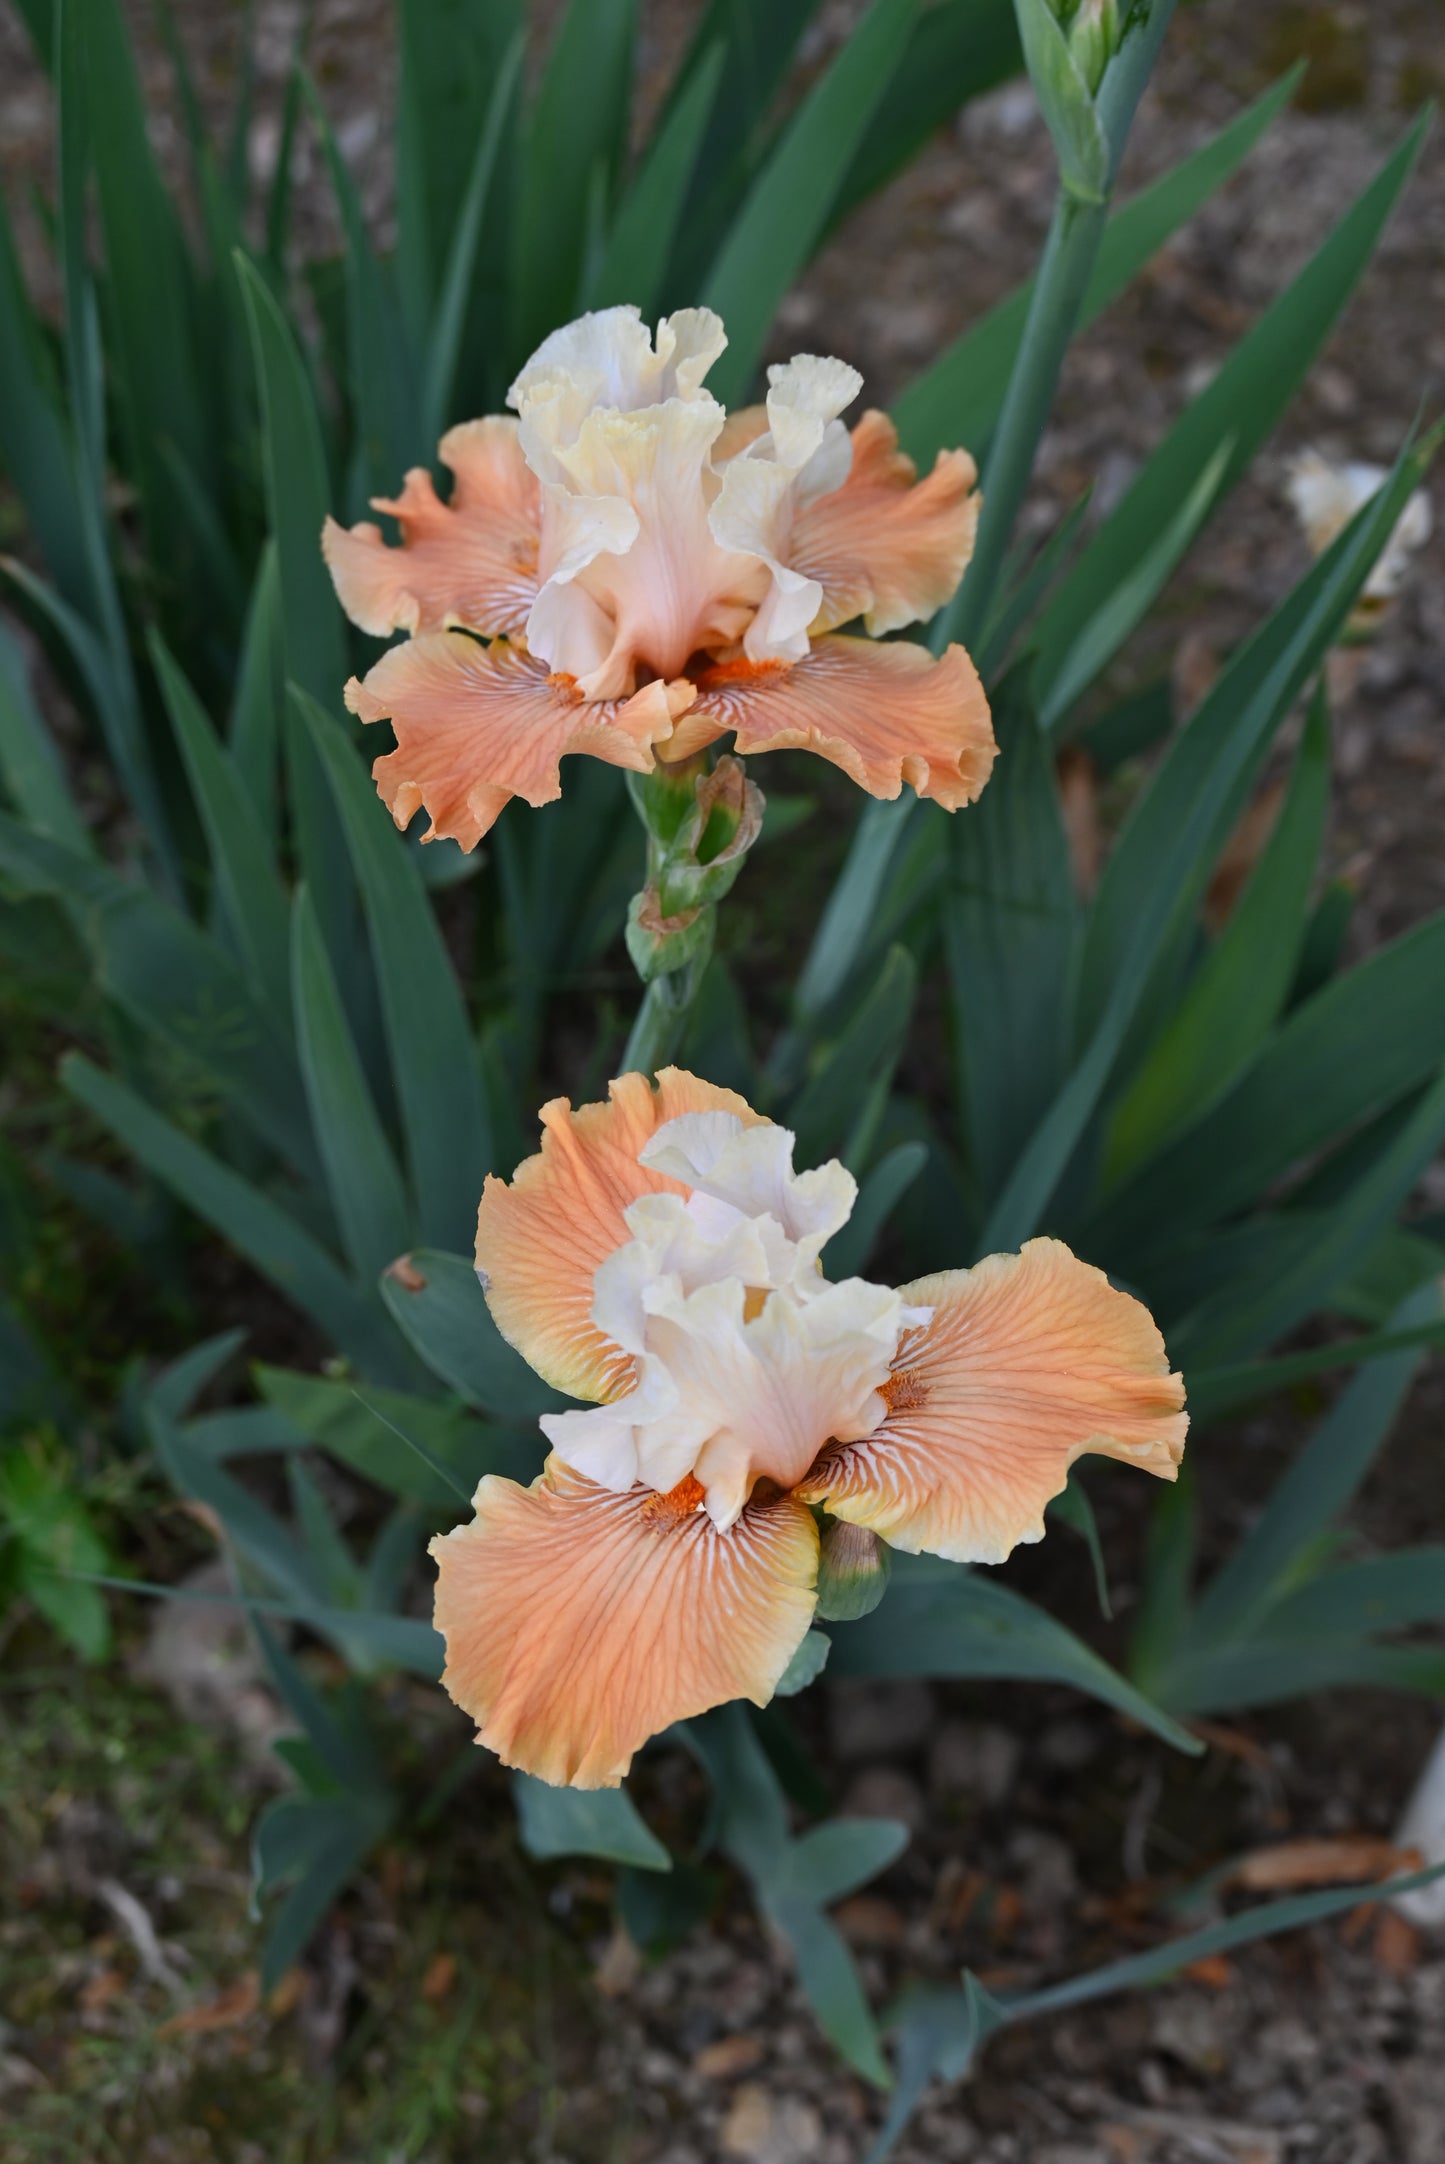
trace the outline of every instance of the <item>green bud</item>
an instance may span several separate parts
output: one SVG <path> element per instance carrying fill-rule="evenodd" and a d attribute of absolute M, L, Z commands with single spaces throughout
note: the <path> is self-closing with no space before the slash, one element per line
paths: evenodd
<path fill-rule="evenodd" d="M 1091 94 L 1097 94 L 1106 69 L 1119 46 L 1119 13 L 1117 0 L 1081 0 L 1068 28 L 1068 40 L 1070 51 Z"/>
<path fill-rule="evenodd" d="M 662 912 L 668 915 L 717 902 L 729 891 L 761 829 L 765 804 L 761 791 L 747 779 L 741 760 L 725 754 L 710 773 L 704 773 L 692 784 L 692 800 L 685 818 L 677 826 L 670 842 L 655 851 L 653 872 Z"/>
<path fill-rule="evenodd" d="M 817 1616 L 826 1621 L 852 1621 L 871 1613 L 882 1599 L 891 1571 L 890 1551 L 873 1531 L 841 1520 L 833 1520 L 822 1537 L 818 1578 Z"/>
<path fill-rule="evenodd" d="M 711 906 L 696 906 L 670 915 L 662 911 L 657 886 L 651 881 L 632 899 L 627 917 L 626 940 L 629 955 L 642 983 L 649 986 L 657 977 L 669 975 L 695 964 L 701 969 L 711 954 L 715 927 L 715 912 Z"/>
<path fill-rule="evenodd" d="M 634 804 L 651 840 L 664 849 L 674 843 L 682 826 L 695 810 L 698 782 L 706 779 L 708 771 L 707 754 L 702 752 L 690 758 L 675 762 L 659 760 L 651 771 L 644 775 L 628 772 L 627 779 Z"/>
<path fill-rule="evenodd" d="M 738 758 L 724 754 L 711 767 L 706 753 L 675 763 L 660 762 L 647 776 L 628 775 L 633 800 L 648 834 L 647 884 L 630 905 L 626 935 L 630 957 L 644 985 L 706 966 L 714 942 L 716 905 L 731 888 L 762 825 L 765 801 Z"/>

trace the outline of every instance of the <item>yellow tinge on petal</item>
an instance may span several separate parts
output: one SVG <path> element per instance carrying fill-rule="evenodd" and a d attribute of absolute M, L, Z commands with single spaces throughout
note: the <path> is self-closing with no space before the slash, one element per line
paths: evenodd
<path fill-rule="evenodd" d="M 550 1384 L 569 1395 L 600 1402 L 626 1391 L 633 1381 L 633 1357 L 596 1327 L 591 1318 L 595 1274 L 607 1257 L 631 1238 L 624 1214 L 629 1205 L 648 1192 L 682 1191 L 678 1182 L 642 1166 L 639 1153 L 660 1126 L 686 1112 L 725 1111 L 750 1124 L 761 1120 L 739 1096 L 672 1067 L 661 1072 L 655 1092 L 647 1078 L 633 1073 L 611 1083 L 608 1101 L 574 1108 L 563 1097 L 542 1108 L 542 1150 L 519 1166 L 510 1183 L 488 1177 L 477 1218 L 476 1259 L 494 1319 L 502 1333 Z"/>

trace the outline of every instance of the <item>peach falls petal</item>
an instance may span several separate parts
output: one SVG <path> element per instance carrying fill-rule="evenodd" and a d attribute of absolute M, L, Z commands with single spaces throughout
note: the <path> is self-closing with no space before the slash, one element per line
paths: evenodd
<path fill-rule="evenodd" d="M 795 1172 L 792 1134 L 755 1114 L 736 1096 L 669 1068 L 655 1091 L 637 1074 L 614 1082 L 607 1104 L 545 1107 L 543 1149 L 508 1183 L 489 1179 L 478 1219 L 478 1266 L 497 1325 L 550 1382 L 590 1404 L 542 1418 L 552 1456 L 530 1490 L 491 1476 L 477 1490 L 474 1520 L 437 1541 L 437 1622 L 447 1641 L 446 1686 L 506 1762 L 553 1782 L 590 1786 L 617 1781 L 642 1741 L 670 1722 L 740 1695 L 766 1702 L 814 1612 L 818 1539 L 811 1511 L 824 1509 L 905 1549 L 988 1563 L 1042 1534 L 1042 1510 L 1082 1451 L 1097 1451 L 1173 1479 L 1185 1441 L 1183 1390 L 1148 1311 L 1052 1239 L 896 1290 L 857 1278 L 831 1283 L 822 1271 L 828 1244 L 852 1213 L 857 1183 L 840 1163 Z"/>
<path fill-rule="evenodd" d="M 1016 1545 L 1044 1537 L 1043 1506 L 1064 1488 L 1073 1460 L 1088 1451 L 1109 1455 L 1167 1480 L 1176 1478 L 1187 1430 L 1182 1377 L 1171 1373 L 1162 1338 L 1147 1309 L 1053 1239 L 1034 1239 L 1018 1255 L 991 1256 L 972 1269 L 940 1273 L 904 1288 L 908 1300 L 932 1307 L 932 1320 L 902 1340 L 885 1392 L 888 1414 L 862 1444 L 831 1448 L 798 1493 L 873 1531 L 898 1548 L 976 1563 L 1001 1563 Z"/>
<path fill-rule="evenodd" d="M 530 1490 L 488 1475 L 476 1490 L 474 1519 L 430 1543 L 439 1570 L 434 1620 L 446 1643 L 445 1688 L 478 1725 L 478 1739 L 507 1763 L 554 1785 L 594 1788 L 618 1785 L 637 1749 L 659 1728 L 740 1696 L 765 1704 L 810 1625 L 819 1541 L 810 1512 L 786 1495 L 758 1501 L 726 1535 L 697 1507 L 694 1482 L 667 1496 L 641 1486 L 616 1494 L 585 1479 L 554 1457 Z"/>
<path fill-rule="evenodd" d="M 495 664 L 435 643 L 408 666 L 397 646 L 350 696 L 363 719 L 392 721 L 398 749 L 377 764 L 377 780 L 399 824 L 425 808 L 432 830 L 471 848 L 512 794 L 540 804 L 557 792 L 559 757 L 578 750 L 646 770 L 657 757 L 682 758 L 736 726 L 741 750 L 803 745 L 840 765 L 867 791 L 890 797 L 906 782 L 951 809 L 971 801 L 986 780 L 994 749 L 987 702 L 967 654 L 824 638 L 855 616 L 875 635 L 930 616 L 956 589 L 972 550 L 979 501 L 967 452 L 945 451 L 920 482 L 885 416 L 868 412 L 851 435 L 840 416 L 862 388 L 858 373 L 839 360 L 805 354 L 770 368 L 766 403 L 729 417 L 704 382 L 727 339 L 720 319 L 706 308 L 679 311 L 650 330 L 631 306 L 587 314 L 545 340 L 507 394 L 518 418 L 490 417 L 450 431 L 440 450 L 456 481 L 445 504 L 422 468 L 409 473 L 401 497 L 376 501 L 402 531 L 396 547 L 370 522 L 346 531 L 328 520 L 322 545 L 344 608 L 368 632 L 406 631 L 416 645 L 449 633 L 511 642 Z"/>

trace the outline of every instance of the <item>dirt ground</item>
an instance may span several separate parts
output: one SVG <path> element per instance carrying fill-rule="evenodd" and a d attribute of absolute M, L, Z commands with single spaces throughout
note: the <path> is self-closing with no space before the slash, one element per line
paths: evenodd
<path fill-rule="evenodd" d="M 10 1904 L 0 1930 L 0 2159 L 9 2164 L 114 2156 L 166 2164 L 453 2158 L 472 2164 L 856 2164 L 880 2106 L 823 2048 L 782 1961 L 740 1901 L 727 1897 L 685 1947 L 648 1968 L 611 1929 L 606 1873 L 567 1865 L 536 1875 L 517 1864 L 502 1786 L 482 1771 L 436 1836 L 391 1851 L 332 1923 L 284 2004 L 247 2003 L 253 1944 L 244 1911 L 244 1827 L 266 1780 L 203 1691 L 180 1732 L 156 1677 L 175 1673 L 136 1635 L 126 1677 L 74 1701 L 37 1655 L 8 1666 L 0 1742 L 26 1801 L 0 1852 Z M 948 1978 L 964 1963 L 1005 1984 L 1067 1974 L 1158 1936 L 1158 1900 L 1228 1853 L 1295 1834 L 1387 1833 L 1438 1725 L 1438 1707 L 1357 1693 L 1243 1719 L 1198 1768 L 1064 1692 L 925 1685 L 816 1691 L 804 1711 L 841 1807 L 902 1817 L 918 1831 L 904 1859 L 839 1916 L 878 1999 L 909 1974 Z M 895 2154 L 914 2164 L 1438 2164 L 1445 2151 L 1445 1946 L 1372 1916 L 1258 1948 L 1165 1988 L 1006 2036 L 964 2085 L 935 2092 Z M 1301 54 L 1312 61 L 1302 92 L 1249 162 L 1071 354 L 1028 517 L 1042 530 L 1091 478 L 1104 511 L 1187 400 L 1358 193 L 1425 97 L 1445 90 L 1438 0 L 1327 7 L 1202 0 L 1181 10 L 1128 153 L 1125 190 L 1173 165 Z M 1386 460 L 1445 370 L 1445 138 L 1437 127 L 1361 294 L 1281 430 L 1212 527 L 1120 672 L 1123 682 L 1169 654 L 1187 686 L 1286 590 L 1306 560 L 1281 488 L 1290 452 Z M 1026 90 L 1012 85 L 980 102 L 838 238 L 786 305 L 775 346 L 839 352 L 861 367 L 879 404 L 1018 279 L 1049 215 L 1050 151 Z M 1359 887 L 1355 942 L 1372 945 L 1445 903 L 1445 492 L 1435 480 L 1436 536 L 1338 706 L 1332 858 Z M 317 70 L 379 225 L 387 217 L 390 62 L 377 6 L 321 0 Z M 1370 1545 L 1442 1537 L 1445 1378 L 1422 1383 L 1355 1516 Z M 1298 1434 L 1276 1416 L 1206 1439 L 1200 1475 L 1215 1550 L 1241 1525 Z M 45 169 L 49 100 L 10 14 L 0 17 L 0 97 L 7 179 Z M 1082 1553 L 1058 1536 L 1009 1575 L 1096 1639 Z M 240 9 L 181 0 L 177 15 L 210 92 L 224 102 Z M 1144 1519 L 1124 1484 L 1102 1481 L 1101 1522 L 1124 1620 Z M 295 10 L 264 1 L 257 11 L 265 85 L 255 159 L 275 154 L 274 89 L 288 58 Z M 396 1713 L 425 1756 L 461 1743 L 450 1707 L 408 1692 Z M 691 1775 L 680 1755 L 660 1751 L 642 1775 L 650 1807 L 686 1822 Z M 690 11 L 644 8 L 646 67 L 661 78 Z M 118 1884 L 158 1923 L 156 1945 L 111 1893 Z M 831 7 L 824 34 L 839 36 L 857 10 Z"/>

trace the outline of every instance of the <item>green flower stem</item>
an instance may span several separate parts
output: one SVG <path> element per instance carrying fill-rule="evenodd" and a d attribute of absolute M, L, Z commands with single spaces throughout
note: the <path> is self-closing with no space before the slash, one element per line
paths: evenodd
<path fill-rule="evenodd" d="M 689 1014 L 713 951 L 718 904 L 730 890 L 762 826 L 765 805 L 761 792 L 746 776 L 742 760 L 726 754 L 714 761 L 707 753 L 672 764 L 660 762 L 648 777 L 628 777 L 633 801 L 647 836 L 646 881 L 629 908 L 626 937 L 629 953 L 646 990 L 625 1051 L 623 1071 L 654 1072 L 679 1051 Z"/>
<path fill-rule="evenodd" d="M 705 959 L 686 964 L 682 969 L 655 978 L 647 987 L 632 1027 L 619 1071 L 652 1074 L 669 1062 L 679 1050 L 692 1005 L 706 967 Z"/>
<path fill-rule="evenodd" d="M 1108 216 L 1109 200 L 1088 204 L 1061 186 L 1037 277 L 1015 369 L 984 464 L 981 480 L 983 504 L 975 553 L 960 589 L 931 625 L 929 643 L 936 652 L 951 641 L 974 642 L 987 617 L 1050 411 L 1063 358 L 1075 328 Z M 769 1068 L 775 1082 L 785 1083 L 799 1064 L 809 1029 L 845 982 L 872 925 L 892 862 L 918 804 L 910 793 L 893 800 L 865 806 L 839 878 L 830 895 L 799 981 L 792 1026 L 779 1041 Z"/>
<path fill-rule="evenodd" d="M 998 582 L 1054 398 L 1059 374 L 1094 266 L 1108 213 L 1108 201 L 1086 202 L 1061 189 L 1043 253 L 1014 370 L 982 474 L 983 505 L 974 555 L 958 592 L 934 620 L 929 639 L 936 652 L 953 639 L 971 644 L 982 628 Z"/>

